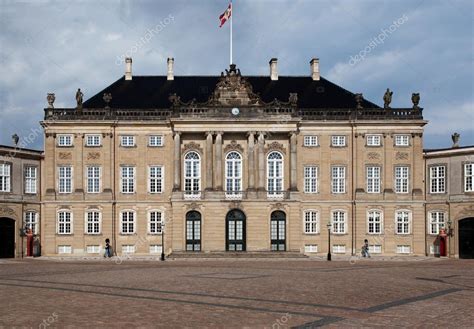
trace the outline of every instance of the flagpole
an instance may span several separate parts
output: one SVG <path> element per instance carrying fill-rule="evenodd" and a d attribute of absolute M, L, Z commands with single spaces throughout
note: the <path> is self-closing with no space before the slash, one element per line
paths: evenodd
<path fill-rule="evenodd" d="M 232 30 L 233 14 L 233 4 L 231 0 L 231 9 L 230 26 L 230 64 L 232 64 L 232 50 L 233 52 L 232 45 Z"/>

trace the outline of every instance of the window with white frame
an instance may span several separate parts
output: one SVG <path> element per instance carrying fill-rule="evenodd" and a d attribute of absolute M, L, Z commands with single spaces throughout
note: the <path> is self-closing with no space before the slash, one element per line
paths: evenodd
<path fill-rule="evenodd" d="M 58 169 L 59 173 L 58 177 L 59 183 L 58 181 L 59 189 L 59 193 L 72 193 L 72 166 L 60 166 Z"/>
<path fill-rule="evenodd" d="M 369 253 L 381 253 L 382 251 L 382 245 L 369 245 Z"/>
<path fill-rule="evenodd" d="M 381 135 L 376 135 L 370 134 L 372 135 L 367 135 L 366 138 L 367 142 L 367 146 L 381 146 Z"/>
<path fill-rule="evenodd" d="M 60 147 L 67 147 L 72 146 L 72 135 L 68 134 L 69 135 L 58 135 L 57 138 L 57 145 Z"/>
<path fill-rule="evenodd" d="M 11 188 L 11 165 L 6 163 L 2 163 L 1 165 L 0 163 L 0 192 L 10 192 Z"/>
<path fill-rule="evenodd" d="M 71 245 L 58 245 L 58 254 L 70 254 L 72 253 L 72 249 Z"/>
<path fill-rule="evenodd" d="M 395 146 L 409 146 L 409 135 L 396 135 L 395 138 Z"/>
<path fill-rule="evenodd" d="M 28 230 L 30 229 L 33 234 L 38 234 L 39 223 L 38 220 L 38 213 L 34 211 L 26 211 L 25 213 L 25 217 L 24 224 L 26 229 Z"/>
<path fill-rule="evenodd" d="M 100 234 L 101 232 L 101 215 L 99 211 L 95 210 L 90 210 L 86 212 L 86 234 Z"/>
<path fill-rule="evenodd" d="M 334 147 L 342 147 L 346 146 L 346 136 L 342 135 L 333 135 L 335 136 L 331 136 L 331 145 Z"/>
<path fill-rule="evenodd" d="M 37 192 L 37 167 L 31 166 L 26 166 L 25 169 L 25 193 L 34 194 L 38 193 Z"/>
<path fill-rule="evenodd" d="M 317 193 L 318 191 L 318 167 L 316 166 L 305 166 L 304 169 L 304 192 L 307 193 Z"/>
<path fill-rule="evenodd" d="M 342 244 L 334 244 L 333 247 L 333 251 L 331 252 L 336 253 L 345 253 L 346 251 L 346 246 Z"/>
<path fill-rule="evenodd" d="M 316 244 L 306 244 L 305 247 L 305 253 L 317 253 L 318 251 L 318 245 Z"/>
<path fill-rule="evenodd" d="M 196 194 L 200 193 L 201 185 L 201 160 L 199 155 L 197 152 L 191 151 L 186 154 L 184 158 L 184 189 L 186 193 L 192 194 Z"/>
<path fill-rule="evenodd" d="M 149 246 L 149 253 L 152 254 L 161 254 L 162 252 L 162 245 L 161 245 L 154 244 Z"/>
<path fill-rule="evenodd" d="M 341 193 L 345 193 L 345 188 L 346 168 L 343 166 L 332 166 L 331 170 L 332 178 L 332 193 L 335 194 Z"/>
<path fill-rule="evenodd" d="M 96 147 L 101 146 L 101 135 L 97 134 L 90 134 L 86 135 L 86 146 L 91 147 Z"/>
<path fill-rule="evenodd" d="M 430 174 L 430 193 L 445 193 L 446 181 L 446 166 L 442 165 L 438 165 L 440 166 L 431 166 L 429 170 Z"/>
<path fill-rule="evenodd" d="M 380 180 L 381 172 L 381 168 L 378 166 L 368 166 L 366 169 L 366 174 L 367 174 L 366 178 L 367 182 L 367 193 L 380 193 L 381 189 L 381 178 Z"/>
<path fill-rule="evenodd" d="M 411 250 L 410 245 L 397 245 L 396 249 L 396 253 L 403 254 L 409 254 Z"/>
<path fill-rule="evenodd" d="M 409 211 L 405 210 L 398 210 L 400 211 L 396 211 L 395 217 L 396 223 L 396 233 L 399 234 L 409 234 L 410 232 L 410 219 L 411 215 Z"/>
<path fill-rule="evenodd" d="M 155 211 L 149 211 L 148 226 L 148 230 L 150 234 L 162 234 L 162 225 L 163 223 L 162 212 L 153 210 Z"/>
<path fill-rule="evenodd" d="M 281 195 L 283 191 L 283 157 L 281 153 L 273 151 L 269 154 L 267 160 L 267 190 L 269 195 Z"/>
<path fill-rule="evenodd" d="M 72 234 L 73 232 L 73 223 L 72 214 L 70 211 L 64 210 L 59 210 L 57 214 L 57 233 L 60 234 Z"/>
<path fill-rule="evenodd" d="M 409 189 L 409 167 L 407 166 L 396 166 L 395 169 L 395 192 L 398 193 L 408 193 Z"/>
<path fill-rule="evenodd" d="M 309 210 L 304 212 L 304 233 L 307 234 L 315 234 L 319 233 L 319 216 L 317 211 Z"/>
<path fill-rule="evenodd" d="M 121 192 L 124 193 L 134 193 L 135 191 L 135 167 L 133 166 L 122 166 L 121 169 Z"/>
<path fill-rule="evenodd" d="M 346 233 L 346 212 L 337 210 L 332 212 L 332 233 L 337 234 L 342 234 Z"/>
<path fill-rule="evenodd" d="M 464 164 L 464 191 L 467 192 L 474 192 L 473 178 L 474 176 L 474 164 L 472 163 L 467 163 L 469 164 Z"/>
<path fill-rule="evenodd" d="M 131 135 L 122 135 L 121 138 L 121 146 L 124 147 L 134 147 L 135 145 L 135 136 Z"/>
<path fill-rule="evenodd" d="M 136 221 L 135 212 L 133 211 L 122 211 L 121 213 L 120 220 L 121 218 L 121 223 L 120 227 L 121 227 L 120 233 L 123 234 L 134 234 L 136 230 Z"/>
<path fill-rule="evenodd" d="M 429 213 L 429 222 L 430 220 L 429 226 L 430 230 L 430 234 L 435 235 L 439 234 L 441 229 L 445 227 L 445 213 L 440 211 L 434 211 Z"/>
<path fill-rule="evenodd" d="M 86 250 L 88 251 L 86 252 L 92 254 L 96 254 L 100 253 L 100 246 L 98 245 L 87 245 Z"/>
<path fill-rule="evenodd" d="M 135 249 L 135 245 L 122 245 L 122 254 L 130 254 L 135 253 L 136 247 Z"/>
<path fill-rule="evenodd" d="M 309 135 L 305 135 L 307 136 L 304 136 L 304 146 L 311 147 L 312 147 L 318 146 L 318 136 Z"/>
<path fill-rule="evenodd" d="M 161 135 L 151 135 L 150 137 L 149 135 L 148 146 L 153 147 L 159 147 L 163 146 L 163 136 Z"/>
<path fill-rule="evenodd" d="M 90 193 L 99 193 L 100 191 L 100 184 L 101 168 L 98 166 L 89 166 L 86 168 L 87 180 L 87 192 Z"/>
<path fill-rule="evenodd" d="M 150 166 L 149 169 L 149 192 L 152 193 L 162 193 L 163 191 L 163 181 L 164 175 L 162 166 Z"/>
<path fill-rule="evenodd" d="M 226 178 L 226 192 L 232 194 L 239 194 L 242 190 L 242 157 L 238 152 L 232 151 L 227 154 L 226 159 L 226 172 L 225 170 Z"/>
<path fill-rule="evenodd" d="M 382 212 L 378 210 L 370 210 L 368 213 L 368 233 L 371 234 L 381 234 L 382 232 Z"/>

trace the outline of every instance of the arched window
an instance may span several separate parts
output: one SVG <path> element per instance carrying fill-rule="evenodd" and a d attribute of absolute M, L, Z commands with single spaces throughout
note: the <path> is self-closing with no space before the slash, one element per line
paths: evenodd
<path fill-rule="evenodd" d="M 226 157 L 226 191 L 227 195 L 232 196 L 237 196 L 241 195 L 242 187 L 242 156 L 237 152 L 233 151 L 228 153 Z"/>
<path fill-rule="evenodd" d="M 201 176 L 200 171 L 201 173 L 200 157 L 197 152 L 191 151 L 186 154 L 184 158 L 184 189 L 186 194 L 189 195 L 198 196 L 200 192 L 200 180 Z"/>
<path fill-rule="evenodd" d="M 283 157 L 281 153 L 277 152 L 272 152 L 268 155 L 267 162 L 267 190 L 269 196 L 281 196 L 283 191 Z"/>

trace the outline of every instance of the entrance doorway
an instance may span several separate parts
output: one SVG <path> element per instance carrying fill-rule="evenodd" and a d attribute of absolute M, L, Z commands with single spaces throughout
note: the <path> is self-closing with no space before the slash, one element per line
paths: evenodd
<path fill-rule="evenodd" d="M 10 218 L 2 217 L 0 220 L 0 258 L 13 258 L 15 255 L 15 221 Z"/>
<path fill-rule="evenodd" d="M 226 216 L 226 251 L 246 251 L 246 217 L 244 213 L 237 209 L 235 209 L 228 212 Z"/>
<path fill-rule="evenodd" d="M 201 251 L 201 214 L 196 211 L 191 211 L 186 214 L 186 251 Z"/>
<path fill-rule="evenodd" d="M 286 251 L 286 214 L 282 211 L 274 211 L 271 215 L 270 227 L 271 247 L 271 251 Z"/>
<path fill-rule="evenodd" d="M 474 259 L 474 218 L 467 218 L 459 221 L 459 258 Z"/>

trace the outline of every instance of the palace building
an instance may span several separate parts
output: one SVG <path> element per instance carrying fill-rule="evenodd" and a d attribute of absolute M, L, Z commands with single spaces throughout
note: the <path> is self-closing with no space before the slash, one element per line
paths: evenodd
<path fill-rule="evenodd" d="M 79 90 L 76 108 L 54 108 L 54 95 L 49 95 L 44 121 L 45 143 L 43 173 L 41 238 L 43 255 L 91 255 L 103 252 L 105 238 L 110 238 L 115 253 L 158 254 L 164 249 L 166 254 L 188 252 L 262 251 L 327 254 L 330 233 L 330 252 L 337 254 L 358 254 L 365 238 L 369 240 L 371 253 L 421 255 L 426 253 L 425 193 L 423 147 L 423 117 L 418 94 L 412 94 L 413 107 L 391 108 L 391 93 L 387 90 L 381 107 L 321 77 L 318 59 L 311 59 L 308 76 L 282 76 L 278 74 L 277 59 L 270 59 L 270 74 L 266 76 L 246 76 L 234 65 L 217 76 L 174 76 L 173 58 L 168 59 L 167 76 L 132 76 L 132 59 L 127 58 L 125 75 L 83 103 Z"/>

